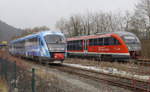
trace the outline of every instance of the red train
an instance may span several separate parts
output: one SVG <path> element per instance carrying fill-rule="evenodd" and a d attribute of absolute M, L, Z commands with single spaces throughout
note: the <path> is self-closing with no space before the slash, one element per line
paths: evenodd
<path fill-rule="evenodd" d="M 120 60 L 127 60 L 131 58 L 134 59 L 136 59 L 140 57 L 141 48 L 141 44 L 139 38 L 138 40 L 137 36 L 132 33 L 128 32 L 111 32 L 113 33 L 108 33 L 98 34 L 94 35 L 84 36 L 69 38 L 67 40 L 67 50 L 68 56 L 82 56 L 95 57 L 103 59 Z"/>

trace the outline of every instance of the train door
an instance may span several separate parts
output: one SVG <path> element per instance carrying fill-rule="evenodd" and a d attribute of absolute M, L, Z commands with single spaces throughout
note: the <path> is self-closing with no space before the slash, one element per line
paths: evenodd
<path fill-rule="evenodd" d="M 88 47 L 87 41 L 89 40 L 84 40 L 84 53 L 87 53 Z"/>

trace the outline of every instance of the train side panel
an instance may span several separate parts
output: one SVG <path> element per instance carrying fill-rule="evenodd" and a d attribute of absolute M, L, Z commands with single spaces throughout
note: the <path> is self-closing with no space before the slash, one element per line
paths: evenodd
<path fill-rule="evenodd" d="M 103 58 L 103 57 L 108 58 L 110 58 L 114 60 L 116 59 L 121 60 L 128 60 L 133 57 L 131 57 L 131 52 L 136 52 L 138 51 L 135 49 L 132 51 L 128 48 L 131 48 L 131 46 L 130 46 L 125 42 L 127 41 L 123 39 L 122 36 L 126 36 L 125 37 L 129 35 L 132 36 L 129 38 L 135 38 L 134 42 L 135 41 L 136 43 L 136 38 L 138 41 L 138 38 L 134 35 L 132 33 L 126 32 L 120 32 L 122 33 L 118 32 L 119 33 L 115 32 L 117 33 L 112 33 L 100 35 L 84 36 L 79 37 L 75 38 L 68 38 L 68 43 L 70 44 L 71 40 L 73 44 L 74 46 L 75 44 L 75 47 L 71 47 L 67 46 L 69 47 L 67 52 L 68 52 L 69 55 L 73 55 L 78 56 L 82 55 L 83 56 L 91 56 Z M 83 44 L 82 45 L 82 49 L 78 50 L 76 50 L 76 46 L 82 44 L 77 44 L 76 42 L 80 40 L 82 40 Z M 132 47 L 133 49 L 133 46 Z"/>
<path fill-rule="evenodd" d="M 48 44 L 44 38 L 47 35 L 52 36 L 53 34 L 54 33 L 48 32 L 43 32 L 36 34 L 32 35 L 22 38 L 15 40 L 10 42 L 10 46 L 9 50 L 10 54 L 17 56 L 25 57 L 27 58 L 38 59 L 42 61 L 42 60 L 51 61 L 49 62 L 53 61 L 52 62 L 55 60 L 59 60 L 63 61 L 61 60 L 64 60 L 66 56 L 65 48 L 61 53 L 63 53 L 65 57 L 62 59 L 62 54 L 58 53 L 52 53 L 54 54 L 53 57 L 51 51 L 48 47 L 49 44 L 50 46 L 49 42 Z M 56 35 L 57 37 L 57 34 L 54 34 L 54 37 Z M 61 58 L 61 59 L 59 58 L 57 57 L 61 57 Z M 54 43 L 57 44 L 59 43 Z"/>

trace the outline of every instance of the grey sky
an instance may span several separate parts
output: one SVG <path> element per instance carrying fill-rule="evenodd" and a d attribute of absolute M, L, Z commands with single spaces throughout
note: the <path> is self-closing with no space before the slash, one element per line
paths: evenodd
<path fill-rule="evenodd" d="M 135 3 L 136 4 L 138 0 L 0 0 L 0 20 L 2 20 L 11 25 L 21 28 L 32 27 L 45 25 L 53 29 L 57 20 L 58 20 L 62 17 L 64 17 L 66 18 L 73 14 L 81 13 L 83 14 L 87 12 L 88 11 L 93 11 L 97 12 L 101 10 L 102 11 L 106 12 L 111 11 L 113 12 L 130 10 L 131 12 L 134 8 Z"/>

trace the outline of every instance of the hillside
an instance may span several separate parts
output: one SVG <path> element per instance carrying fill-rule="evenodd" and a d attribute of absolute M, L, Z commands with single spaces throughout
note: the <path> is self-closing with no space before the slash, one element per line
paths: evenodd
<path fill-rule="evenodd" d="M 11 26 L 0 20 L 0 41 L 6 40 L 7 41 L 11 40 L 13 36 L 20 35 L 22 31 L 20 30 L 22 29 L 18 29 L 12 26 Z"/>

